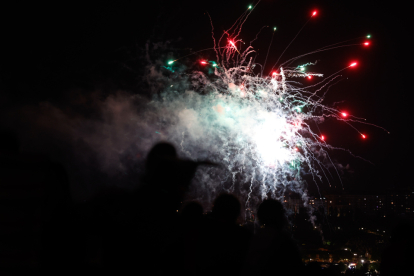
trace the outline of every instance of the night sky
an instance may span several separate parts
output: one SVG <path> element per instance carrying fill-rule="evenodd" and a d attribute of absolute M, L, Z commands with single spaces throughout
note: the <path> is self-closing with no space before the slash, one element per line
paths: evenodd
<path fill-rule="evenodd" d="M 8 126 L 13 122 L 19 122 L 18 133 L 24 133 L 24 116 L 15 111 L 47 102 L 64 109 L 70 109 L 74 116 L 94 117 L 87 94 L 99 90 L 99 97 L 105 97 L 119 90 L 123 90 L 138 94 L 145 94 L 145 88 L 142 84 L 143 51 L 146 43 L 169 42 L 170 48 L 161 58 L 165 58 L 169 55 L 176 57 L 188 52 L 190 47 L 193 51 L 213 47 L 210 22 L 206 12 L 210 13 L 217 36 L 232 25 L 252 2 L 246 1 L 152 1 L 133 1 L 109 4 L 87 5 L 56 2 L 52 4 L 9 4 L 2 7 L 1 24 L 2 50 L 0 54 L 0 107 L 3 113 L 1 124 Z M 372 161 L 373 165 L 340 152 L 332 152 L 331 157 L 345 164 L 349 164 L 353 172 L 344 176 L 345 188 L 365 190 L 412 186 L 411 176 L 412 142 L 411 106 L 410 67 L 412 36 L 409 7 L 395 2 L 363 1 L 284 1 L 262 0 L 245 23 L 240 37 L 245 41 L 253 40 L 263 25 L 270 27 L 263 29 L 253 45 L 258 52 L 257 62 L 263 63 L 272 34 L 273 25 L 277 27 L 265 72 L 269 70 L 284 49 L 309 17 L 314 9 L 318 11 L 284 55 L 282 61 L 340 41 L 360 37 L 356 42 L 362 43 L 365 35 L 371 34 L 371 47 L 353 46 L 311 55 L 299 60 L 297 64 L 319 61 L 312 70 L 328 76 L 356 59 L 359 63 L 358 67 L 342 71 L 342 81 L 330 89 L 324 104 L 345 110 L 358 117 L 366 118 L 367 122 L 386 128 L 390 133 L 371 125 L 353 124 L 369 137 L 363 140 L 355 130 L 341 122 L 330 120 L 319 126 L 331 145 L 348 149 L 356 155 Z M 215 58 L 212 51 L 193 55 L 194 61 L 200 58 Z"/>

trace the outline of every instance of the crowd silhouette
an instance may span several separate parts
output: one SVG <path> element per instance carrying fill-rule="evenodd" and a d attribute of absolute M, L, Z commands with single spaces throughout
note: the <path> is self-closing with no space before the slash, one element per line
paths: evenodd
<path fill-rule="evenodd" d="M 0 153 L 1 179 L 0 255 L 0 275 L 76 275 L 80 273 L 88 273 L 94 275 L 315 275 L 338 275 L 339 272 L 324 270 L 313 264 L 304 266 L 298 246 L 288 230 L 288 222 L 284 207 L 279 201 L 269 198 L 260 203 L 257 209 L 257 226 L 254 232 L 238 223 L 242 205 L 234 194 L 222 193 L 214 201 L 211 212 L 206 215 L 201 204 L 195 201 L 182 203 L 198 166 L 217 166 L 210 162 L 196 162 L 179 159 L 173 145 L 164 142 L 156 144 L 147 155 L 145 172 L 140 188 L 131 192 L 114 189 L 102 193 L 93 200 L 77 205 L 71 204 L 68 176 L 62 166 L 53 163 L 43 157 L 19 153 L 15 137 L 9 133 L 1 133 Z M 386 252 L 384 267 L 385 271 L 391 271 L 393 266 L 392 260 L 393 252 L 405 246 L 403 237 Z"/>

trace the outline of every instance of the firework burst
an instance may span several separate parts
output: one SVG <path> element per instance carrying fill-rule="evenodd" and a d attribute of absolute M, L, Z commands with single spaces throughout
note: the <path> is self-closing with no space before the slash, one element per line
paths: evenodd
<path fill-rule="evenodd" d="M 307 174 L 311 175 L 316 183 L 329 174 L 328 166 L 335 167 L 328 154 L 328 150 L 335 148 L 326 143 L 326 135 L 312 131 L 310 124 L 323 122 L 326 117 L 333 117 L 347 123 L 357 131 L 362 138 L 367 137 L 353 126 L 353 122 L 366 123 L 365 119 L 356 117 L 342 111 L 324 105 L 324 96 L 328 89 L 338 81 L 340 71 L 357 66 L 357 62 L 353 62 L 327 77 L 309 70 L 309 67 L 315 64 L 310 62 L 302 65 L 291 65 L 298 59 L 306 55 L 347 46 L 363 45 L 362 43 L 352 44 L 337 43 L 324 47 L 273 66 L 268 75 L 262 75 L 266 66 L 254 62 L 256 52 L 252 44 L 248 45 L 240 39 L 241 29 L 250 14 L 256 6 L 248 8 L 218 40 L 213 37 L 216 61 L 208 61 L 204 59 L 198 62 L 203 66 L 208 66 L 213 74 L 209 75 L 200 71 L 194 71 L 187 74 L 190 85 L 186 85 L 185 93 L 176 88 L 183 87 L 182 82 L 171 77 L 169 88 L 162 93 L 160 97 L 152 102 L 160 116 L 159 125 L 163 127 L 164 138 L 174 142 L 185 156 L 192 159 L 207 159 L 222 164 L 222 169 L 210 168 L 201 170 L 197 176 L 197 186 L 192 193 L 198 198 L 211 201 L 213 195 L 220 191 L 233 192 L 244 198 L 247 204 L 253 199 L 261 200 L 270 195 L 279 199 L 287 189 L 297 192 L 305 199 L 307 194 L 302 175 Z M 319 78 L 319 82 L 304 87 L 299 80 L 303 78 L 311 79 L 315 77 Z M 286 50 L 306 25 L 318 12 L 312 11 L 310 18 L 299 31 Z M 169 67 L 163 67 L 170 70 L 180 58 L 168 62 Z"/>

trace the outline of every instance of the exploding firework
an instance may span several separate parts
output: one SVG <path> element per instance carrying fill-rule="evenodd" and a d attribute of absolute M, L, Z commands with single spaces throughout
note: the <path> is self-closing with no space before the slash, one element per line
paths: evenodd
<path fill-rule="evenodd" d="M 157 124 L 161 138 L 174 142 L 185 157 L 196 160 L 205 159 L 221 164 L 221 168 L 204 168 L 199 171 L 197 177 L 197 185 L 193 189 L 193 196 L 202 201 L 211 201 L 213 196 L 221 191 L 236 193 L 248 203 L 252 200 L 261 200 L 269 195 L 279 198 L 288 190 L 297 192 L 306 198 L 307 194 L 303 178 L 304 173 L 312 176 L 315 183 L 329 174 L 328 166 L 335 167 L 328 154 L 328 150 L 335 148 L 326 143 L 326 135 L 312 131 L 310 124 L 323 122 L 326 117 L 332 117 L 348 123 L 363 139 L 367 136 L 352 126 L 353 121 L 365 123 L 365 119 L 355 117 L 345 112 L 324 105 L 324 94 L 337 80 L 341 71 L 357 66 L 357 62 L 352 62 L 328 77 L 309 71 L 311 63 L 295 66 L 290 65 L 300 57 L 319 52 L 352 45 L 363 45 L 363 43 L 353 44 L 336 43 L 275 65 L 268 75 L 263 75 L 265 64 L 261 65 L 254 62 L 255 49 L 252 45 L 241 48 L 244 42 L 239 38 L 243 24 L 254 8 L 250 6 L 245 13 L 216 41 L 213 36 L 216 61 L 198 60 L 201 66 L 208 67 L 212 74 L 206 74 L 200 71 L 194 71 L 187 74 L 188 78 L 178 76 L 173 67 L 181 58 L 169 61 L 164 68 L 174 72 L 168 83 L 168 87 L 151 103 L 159 117 Z M 297 78 L 314 78 L 319 78 L 319 82 L 302 88 Z M 313 10 L 310 19 L 318 13 Z"/>

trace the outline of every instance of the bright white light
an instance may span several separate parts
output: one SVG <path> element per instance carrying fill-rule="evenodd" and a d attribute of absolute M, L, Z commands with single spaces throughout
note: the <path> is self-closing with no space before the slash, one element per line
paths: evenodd
<path fill-rule="evenodd" d="M 263 161 L 263 164 L 269 166 L 284 165 L 284 163 L 292 161 L 295 157 L 290 149 L 285 147 L 285 145 L 280 138 L 281 137 L 291 138 L 292 134 L 290 130 L 286 128 L 286 121 L 282 118 L 278 118 L 272 114 L 262 114 L 263 118 L 263 123 L 257 126 L 253 131 L 254 135 L 253 140 L 257 146 L 257 149 Z"/>

